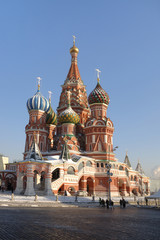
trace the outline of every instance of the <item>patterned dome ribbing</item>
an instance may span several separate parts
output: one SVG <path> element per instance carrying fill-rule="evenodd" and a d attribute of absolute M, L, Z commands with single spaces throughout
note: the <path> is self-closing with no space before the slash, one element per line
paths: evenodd
<path fill-rule="evenodd" d="M 46 117 L 46 122 L 47 124 L 51 124 L 56 125 L 57 123 L 57 116 L 53 110 L 51 106 L 52 105 L 50 105 L 48 113 Z"/>
<path fill-rule="evenodd" d="M 64 123 L 69 123 L 78 124 L 80 121 L 79 115 L 72 109 L 70 105 L 69 105 L 67 109 L 66 109 L 61 113 L 59 117 L 59 121 L 61 124 Z"/>
<path fill-rule="evenodd" d="M 92 104 L 99 103 L 103 103 L 107 105 L 109 104 L 109 97 L 108 95 L 98 82 L 96 87 L 95 88 L 90 94 L 88 98 L 88 101 L 90 105 Z"/>
<path fill-rule="evenodd" d="M 27 107 L 28 111 L 33 110 L 41 110 L 46 112 L 47 113 L 48 113 L 50 105 L 49 106 L 49 102 L 45 97 L 44 98 L 41 94 L 39 90 L 38 90 L 36 94 L 32 97 L 28 99 L 27 103 Z"/>

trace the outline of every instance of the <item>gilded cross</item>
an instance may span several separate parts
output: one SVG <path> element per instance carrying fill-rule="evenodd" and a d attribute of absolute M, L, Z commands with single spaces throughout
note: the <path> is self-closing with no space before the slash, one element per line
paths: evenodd
<path fill-rule="evenodd" d="M 40 90 L 40 81 L 43 79 L 41 77 L 37 77 L 38 83 L 38 90 Z"/>
<path fill-rule="evenodd" d="M 72 34 L 73 39 L 73 43 L 75 46 L 75 41 L 76 37 L 73 35 Z"/>
<path fill-rule="evenodd" d="M 100 77 L 99 76 L 101 72 L 99 69 L 96 69 L 97 73 L 97 79 L 99 83 Z"/>

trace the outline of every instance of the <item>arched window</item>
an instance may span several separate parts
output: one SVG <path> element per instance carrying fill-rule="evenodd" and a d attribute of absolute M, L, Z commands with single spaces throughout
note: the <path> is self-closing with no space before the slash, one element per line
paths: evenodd
<path fill-rule="evenodd" d="M 104 166 L 104 164 L 102 162 L 101 165 L 102 169 Z"/>
<path fill-rule="evenodd" d="M 59 178 L 60 176 L 60 169 L 59 168 L 55 169 L 52 173 L 52 182 Z"/>
<path fill-rule="evenodd" d="M 123 168 L 120 164 L 119 169 L 119 170 L 123 170 Z"/>
<path fill-rule="evenodd" d="M 100 141 L 98 144 L 98 151 L 102 151 L 102 145 Z"/>
<path fill-rule="evenodd" d="M 41 141 L 41 148 L 40 146 L 42 152 L 43 150 L 43 143 Z"/>
<path fill-rule="evenodd" d="M 74 175 L 75 175 L 75 170 L 71 165 L 69 168 L 68 166 L 67 174 Z"/>
<path fill-rule="evenodd" d="M 135 177 L 134 175 L 134 181 L 138 180 L 137 179 L 136 175 Z"/>
<path fill-rule="evenodd" d="M 92 162 L 91 161 L 87 161 L 86 164 L 86 166 L 91 167 L 92 167 Z"/>
<path fill-rule="evenodd" d="M 97 163 L 97 168 L 99 168 L 99 163 Z"/>
<path fill-rule="evenodd" d="M 92 145 L 90 143 L 90 151 L 92 151 Z"/>
<path fill-rule="evenodd" d="M 84 166 L 84 162 L 81 162 L 78 166 L 78 173 Z"/>
<path fill-rule="evenodd" d="M 131 174 L 131 181 L 133 181 L 133 176 Z"/>
<path fill-rule="evenodd" d="M 129 173 L 127 168 L 125 168 L 126 175 L 129 176 Z"/>

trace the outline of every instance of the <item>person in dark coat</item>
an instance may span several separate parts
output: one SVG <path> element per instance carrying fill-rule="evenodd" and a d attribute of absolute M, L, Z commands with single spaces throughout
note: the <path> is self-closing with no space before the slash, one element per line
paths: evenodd
<path fill-rule="evenodd" d="M 123 208 L 127 207 L 126 206 L 126 202 L 125 199 L 121 200 L 123 201 Z"/>
<path fill-rule="evenodd" d="M 105 207 L 105 202 L 103 198 L 101 201 L 102 208 L 103 207 Z"/>
<path fill-rule="evenodd" d="M 108 210 L 109 208 L 109 200 L 107 198 L 106 202 L 106 206 Z"/>

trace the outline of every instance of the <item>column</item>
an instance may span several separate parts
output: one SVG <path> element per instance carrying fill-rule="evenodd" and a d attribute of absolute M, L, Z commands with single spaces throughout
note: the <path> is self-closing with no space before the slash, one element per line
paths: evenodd
<path fill-rule="evenodd" d="M 24 195 L 28 196 L 32 196 L 36 194 L 35 193 L 33 185 L 33 179 L 34 173 L 32 171 L 32 167 L 33 166 L 29 165 L 27 167 L 27 184 L 26 189 Z"/>
<path fill-rule="evenodd" d="M 18 173 L 17 175 L 17 179 L 16 188 L 14 193 L 16 194 L 20 194 L 23 190 L 23 174 L 22 173 Z"/>
<path fill-rule="evenodd" d="M 17 176 L 16 186 L 15 193 L 16 194 L 20 194 L 23 190 L 23 175 L 25 174 L 20 173 L 19 170 L 19 166 L 18 164 L 16 172 Z"/>
<path fill-rule="evenodd" d="M 48 171 L 45 175 L 45 195 L 50 196 L 48 195 L 52 196 L 53 194 L 53 192 L 51 188 L 51 176 L 52 178 L 51 169 L 51 165 L 48 166 Z"/>

